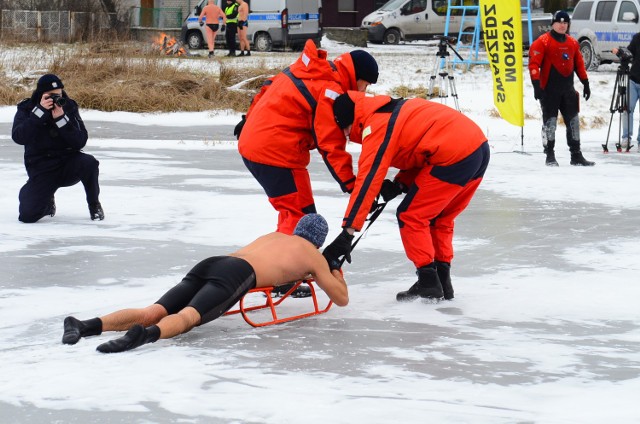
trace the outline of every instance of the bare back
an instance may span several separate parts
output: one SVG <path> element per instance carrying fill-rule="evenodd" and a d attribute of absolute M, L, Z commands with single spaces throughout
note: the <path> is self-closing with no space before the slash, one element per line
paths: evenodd
<path fill-rule="evenodd" d="M 249 8 L 247 3 L 243 1 L 243 2 L 240 3 L 238 10 L 238 20 L 246 21 L 248 17 L 249 12 Z"/>
<path fill-rule="evenodd" d="M 248 245 L 231 254 L 233 256 L 243 258 L 252 265 L 256 275 L 256 287 L 262 287 L 275 286 L 297 281 L 311 275 L 316 282 L 337 305 L 342 306 L 348 304 L 348 294 L 346 284 L 338 271 L 330 271 L 325 259 L 315 246 L 308 241 L 298 236 L 293 236 L 280 233 L 271 233 L 257 239 Z"/>

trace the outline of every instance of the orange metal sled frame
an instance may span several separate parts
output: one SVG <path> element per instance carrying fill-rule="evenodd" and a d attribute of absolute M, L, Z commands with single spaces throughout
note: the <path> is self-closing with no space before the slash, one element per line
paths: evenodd
<path fill-rule="evenodd" d="M 263 292 L 266 297 L 265 303 L 260 305 L 251 306 L 245 307 L 244 302 L 246 295 L 241 298 L 239 302 L 239 308 L 228 311 L 224 315 L 232 315 L 240 313 L 246 322 L 253 327 L 260 327 L 283 323 L 321 314 L 326 313 L 331 307 L 333 303 L 330 299 L 325 309 L 319 309 L 315 288 L 311 281 L 303 280 L 296 283 L 283 295 L 274 301 L 271 295 L 274 287 L 253 288 L 247 294 Z M 309 286 L 313 303 L 313 311 L 281 318 L 279 318 L 276 309 L 284 300 L 289 298 L 292 293 L 303 283 Z M 272 319 L 268 321 L 260 322 L 255 322 L 250 318 L 248 313 L 254 311 L 266 308 L 270 308 Z"/>

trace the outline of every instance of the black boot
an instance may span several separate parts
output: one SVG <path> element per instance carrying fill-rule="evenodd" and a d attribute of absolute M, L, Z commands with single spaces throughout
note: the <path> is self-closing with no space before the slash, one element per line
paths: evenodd
<path fill-rule="evenodd" d="M 450 264 L 446 262 L 435 261 L 436 268 L 438 276 L 442 286 L 444 298 L 447 300 L 450 300 L 454 298 L 454 291 L 452 285 L 450 274 Z"/>
<path fill-rule="evenodd" d="M 311 291 L 308 285 L 304 284 L 300 284 L 291 294 L 291 297 L 296 298 L 303 298 L 311 296 Z M 274 297 L 279 297 L 284 295 L 292 288 L 295 283 L 289 283 L 284 285 L 276 286 L 271 292 Z"/>
<path fill-rule="evenodd" d="M 571 152 L 571 157 L 570 164 L 576 166 L 594 166 L 596 162 L 589 161 L 584 158 L 580 150 L 576 152 Z"/>
<path fill-rule="evenodd" d="M 98 318 L 81 321 L 71 316 L 64 319 L 64 331 L 62 339 L 62 344 L 75 344 L 83 337 L 98 335 L 102 334 L 102 321 Z"/>
<path fill-rule="evenodd" d="M 406 291 L 397 293 L 396 299 L 400 302 L 405 302 L 414 300 L 418 298 L 436 299 L 444 297 L 443 288 L 438 276 L 435 266 L 434 264 L 422 267 L 417 269 L 418 281 Z"/>
<path fill-rule="evenodd" d="M 144 344 L 156 342 L 160 336 L 160 329 L 156 324 L 146 328 L 139 324 L 136 324 L 128 330 L 124 336 L 99 345 L 96 349 L 103 353 L 116 353 L 134 349 Z"/>
<path fill-rule="evenodd" d="M 49 215 L 52 217 L 54 217 L 56 213 L 56 207 L 55 198 L 56 197 L 52 196 L 49 207 L 48 215 Z"/>
<path fill-rule="evenodd" d="M 555 140 L 547 140 L 547 146 L 543 145 L 544 153 L 546 154 L 546 158 L 545 163 L 548 166 L 559 166 L 559 165 L 555 157 L 554 149 L 555 145 Z"/>
<path fill-rule="evenodd" d="M 91 220 L 103 220 L 105 216 L 101 205 L 100 202 L 96 202 L 89 205 L 90 214 Z"/>

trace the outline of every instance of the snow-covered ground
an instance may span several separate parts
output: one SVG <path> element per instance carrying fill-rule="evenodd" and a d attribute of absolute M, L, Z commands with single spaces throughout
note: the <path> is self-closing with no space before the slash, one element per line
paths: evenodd
<path fill-rule="evenodd" d="M 236 113 L 140 114 L 81 111 L 91 135 L 86 151 L 99 158 L 105 221 L 90 222 L 81 185 L 57 192 L 58 215 L 28 226 L 17 221 L 17 194 L 25 179 L 21 147 L 12 142 L 10 132 L 15 107 L 0 107 L 0 270 L 0 414 L 3 423 L 83 422 L 308 423 L 334 422 L 559 423 L 639 422 L 640 364 L 639 264 L 640 240 L 640 186 L 637 182 L 640 158 L 635 146 L 631 153 L 601 153 L 607 136 L 616 65 L 603 65 L 590 75 L 592 98 L 581 104 L 583 152 L 598 164 L 593 168 L 571 167 L 562 124 L 557 135 L 558 168 L 546 168 L 540 142 L 540 113 L 526 75 L 524 100 L 526 115 L 524 132 L 495 116 L 490 72 L 482 66 L 454 74 L 461 108 L 486 131 L 492 148 L 491 166 L 476 196 L 457 224 L 452 272 L 456 296 L 452 302 L 398 304 L 394 294 L 415 282 L 412 266 L 404 256 L 392 208 L 387 209 L 354 251 L 354 263 L 345 267 L 352 302 L 345 308 L 333 307 L 326 315 L 255 330 L 237 316 L 225 317 L 182 336 L 117 355 L 100 355 L 94 348 L 114 334 L 85 339 L 74 346 L 61 345 L 62 321 L 69 314 L 88 319 L 117 309 L 151 304 L 204 257 L 226 253 L 275 228 L 276 214 L 238 156 L 231 130 L 240 117 Z M 368 49 L 380 63 L 380 81 L 369 91 L 383 94 L 398 86 L 427 86 L 436 58 L 435 43 L 414 43 L 400 46 L 372 46 Z M 330 239 L 336 236 L 346 200 L 316 154 L 310 167 L 318 208 L 330 222 Z M 236 59 L 239 67 L 251 60 L 286 66 L 297 54 L 271 53 Z M 178 65 L 216 70 L 217 61 L 175 59 Z M 323 39 L 331 58 L 352 48 Z M 307 300 L 291 300 L 284 309 L 293 311 L 308 306 Z M 618 118 L 615 114 L 609 147 L 617 140 Z M 355 158 L 359 146 L 349 145 Z"/>

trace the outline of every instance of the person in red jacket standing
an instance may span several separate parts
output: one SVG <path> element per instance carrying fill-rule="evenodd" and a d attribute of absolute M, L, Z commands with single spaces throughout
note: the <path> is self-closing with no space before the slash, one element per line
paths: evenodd
<path fill-rule="evenodd" d="M 570 165 L 591 166 L 596 164 L 585 159 L 581 153 L 579 119 L 579 94 L 574 88 L 573 76 L 575 71 L 583 85 L 583 95 L 585 100 L 589 100 L 590 92 L 588 77 L 578 43 L 576 39 L 568 35 L 568 30 L 570 18 L 566 11 L 557 11 L 553 16 L 550 31 L 542 35 L 532 43 L 529 53 L 529 70 L 534 90 L 534 98 L 540 101 L 543 115 L 543 125 L 542 130 L 543 146 L 546 157 L 546 166 L 558 166 L 554 152 L 558 110 L 562 115 L 566 126 L 567 142 L 571 154 Z"/>
<path fill-rule="evenodd" d="M 410 301 L 419 297 L 430 299 L 453 299 L 454 293 L 450 276 L 450 266 L 454 255 L 452 243 L 455 218 L 467 207 L 483 177 L 489 162 L 490 151 L 486 136 L 472 120 L 448 106 L 418 98 L 406 100 L 382 96 L 371 96 L 351 91 L 337 98 L 334 104 L 334 114 L 338 125 L 348 133 L 350 140 L 362 144 L 356 180 L 342 224 L 343 231 L 323 252 L 331 269 L 339 269 L 342 257 L 349 262 L 353 232 L 360 231 L 378 194 L 386 202 L 403 193 L 407 193 L 396 212 L 402 241 L 407 256 L 417 268 L 418 281 L 407 290 L 396 294 L 397 301 Z M 390 166 L 400 170 L 393 180 L 384 180 Z"/>
<path fill-rule="evenodd" d="M 367 52 L 358 50 L 343 54 L 331 62 L 326 59 L 326 51 L 318 50 L 312 40 L 308 40 L 300 58 L 283 72 L 268 80 L 253 101 L 247 113 L 234 132 L 239 138 L 238 148 L 246 166 L 264 189 L 272 206 L 279 212 L 277 231 L 290 235 L 300 218 L 306 214 L 316 212 L 309 174 L 310 150 L 318 149 L 327 167 L 344 192 L 352 191 L 354 178 L 351 155 L 346 152 L 346 138 L 333 119 L 333 102 L 336 97 L 347 90 L 365 91 L 368 85 L 378 82 L 378 68 L 375 59 Z"/>

